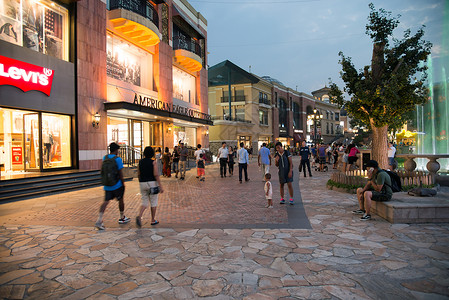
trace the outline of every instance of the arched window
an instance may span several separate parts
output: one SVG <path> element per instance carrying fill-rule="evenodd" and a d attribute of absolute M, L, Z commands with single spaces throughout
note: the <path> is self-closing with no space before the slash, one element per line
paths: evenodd
<path fill-rule="evenodd" d="M 287 103 L 285 99 L 281 98 L 279 98 L 279 127 L 282 128 L 287 128 L 288 124 L 288 118 L 287 107 Z"/>
<path fill-rule="evenodd" d="M 298 103 L 294 102 L 293 103 L 293 123 L 294 129 L 302 129 L 301 119 L 300 108 Z"/>

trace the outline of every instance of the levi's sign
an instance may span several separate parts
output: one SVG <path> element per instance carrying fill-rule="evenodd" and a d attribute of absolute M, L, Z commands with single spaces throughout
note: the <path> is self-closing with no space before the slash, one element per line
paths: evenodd
<path fill-rule="evenodd" d="M 27 63 L 0 55 L 0 85 L 11 85 L 17 87 L 25 92 L 32 90 L 40 91 L 49 96 L 50 95 L 54 72 L 53 70 Z"/>

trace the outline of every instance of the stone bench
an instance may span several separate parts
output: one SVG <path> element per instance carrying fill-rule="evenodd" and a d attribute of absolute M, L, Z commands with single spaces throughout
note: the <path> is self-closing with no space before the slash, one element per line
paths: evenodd
<path fill-rule="evenodd" d="M 404 192 L 394 193 L 391 201 L 383 202 L 378 202 L 372 201 L 372 212 L 392 223 L 434 223 L 449 222 L 449 188 L 443 187 L 435 197 L 417 197 L 411 196 Z"/>

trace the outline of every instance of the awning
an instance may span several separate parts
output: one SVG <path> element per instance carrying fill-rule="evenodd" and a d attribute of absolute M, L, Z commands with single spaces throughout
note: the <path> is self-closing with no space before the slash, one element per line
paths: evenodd
<path fill-rule="evenodd" d="M 116 113 L 125 116 L 123 117 L 128 117 L 132 116 L 136 118 L 140 117 L 144 119 L 149 119 L 150 116 L 156 116 L 175 119 L 182 120 L 203 125 L 213 125 L 213 121 L 209 119 L 203 119 L 165 110 L 161 110 L 128 102 L 124 101 L 119 102 L 108 102 L 104 103 L 104 110 L 108 112 Z"/>

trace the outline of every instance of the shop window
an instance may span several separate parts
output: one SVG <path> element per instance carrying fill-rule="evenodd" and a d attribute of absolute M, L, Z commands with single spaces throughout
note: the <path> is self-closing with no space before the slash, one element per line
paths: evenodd
<path fill-rule="evenodd" d="M 107 34 L 107 75 L 112 78 L 151 90 L 153 89 L 153 56 L 149 53 L 120 38 L 111 34 Z"/>
<path fill-rule="evenodd" d="M 70 136 L 71 138 L 70 129 L 70 116 L 42 113 L 42 131 L 43 153 L 43 168 L 70 167 L 71 163 L 71 147 Z"/>
<path fill-rule="evenodd" d="M 185 146 L 195 147 L 196 146 L 197 136 L 197 129 L 192 127 L 187 127 L 174 125 L 174 146 L 178 145 L 179 142 L 183 142 Z"/>
<path fill-rule="evenodd" d="M 180 100 L 190 103 L 195 104 L 199 104 L 196 96 L 196 77 L 174 66 L 173 67 L 173 97 Z"/>
<path fill-rule="evenodd" d="M 68 10 L 52 1 L 40 0 L 42 1 L 28 0 L 19 1 L 13 0 L 0 0 L 0 39 L 29 49 L 55 57 L 59 59 L 68 60 L 68 56 L 69 48 L 68 43 L 69 39 L 68 20 Z"/>

